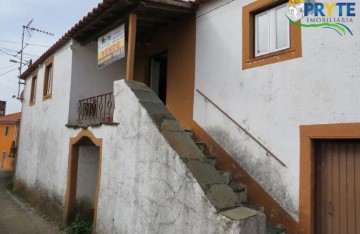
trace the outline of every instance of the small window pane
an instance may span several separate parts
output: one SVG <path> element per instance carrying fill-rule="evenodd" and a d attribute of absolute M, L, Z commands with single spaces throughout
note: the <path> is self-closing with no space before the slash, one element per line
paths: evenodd
<path fill-rule="evenodd" d="M 36 97 L 36 92 L 37 82 L 37 78 L 35 78 L 34 81 L 33 92 L 33 96 L 32 100 L 35 101 Z"/>
<path fill-rule="evenodd" d="M 255 55 L 260 55 L 269 52 L 269 13 L 267 12 L 256 15 L 256 48 Z"/>
<path fill-rule="evenodd" d="M 289 48 L 289 21 L 286 17 L 285 14 L 286 14 L 288 10 L 287 7 L 287 3 L 286 5 L 280 8 L 276 9 L 276 49 L 284 49 Z"/>
<path fill-rule="evenodd" d="M 34 76 L 32 80 L 32 85 L 31 89 L 30 102 L 35 102 L 36 98 L 36 94 L 37 80 L 37 76 Z"/>
<path fill-rule="evenodd" d="M 50 94 L 51 90 L 51 87 L 52 83 L 51 85 L 52 79 L 52 67 L 53 66 L 49 67 L 48 73 L 47 88 L 47 94 Z"/>

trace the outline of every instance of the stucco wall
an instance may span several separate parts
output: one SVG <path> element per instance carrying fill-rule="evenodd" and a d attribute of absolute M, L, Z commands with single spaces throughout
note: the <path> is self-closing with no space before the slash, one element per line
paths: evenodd
<path fill-rule="evenodd" d="M 195 87 L 205 94 L 241 125 L 262 142 L 278 157 L 286 164 L 286 168 L 271 158 L 266 156 L 264 150 L 248 137 L 210 103 L 205 101 L 200 94 L 195 91 L 194 119 L 198 123 L 246 169 L 256 181 L 262 185 L 294 218 L 298 218 L 299 194 L 299 125 L 307 124 L 340 123 L 359 122 L 360 114 L 356 107 L 360 100 L 358 80 L 360 76 L 359 61 L 353 58 L 359 57 L 360 51 L 355 49 L 360 42 L 358 37 L 354 36 L 340 37 L 334 30 L 302 28 L 302 58 L 282 62 L 246 70 L 242 70 L 242 7 L 254 1 L 219 1 L 211 1 L 201 6 L 197 14 L 196 55 L 196 78 Z M 360 32 L 360 22 L 355 20 L 351 26 L 352 32 Z"/>
<path fill-rule="evenodd" d="M 178 154 L 173 150 L 160 132 L 155 124 L 129 87 L 122 80 L 115 82 L 115 98 L 116 108 L 114 114 L 114 120 L 120 124 L 113 126 L 105 125 L 98 127 L 89 127 L 96 138 L 102 138 L 102 151 L 101 172 L 97 213 L 97 233 L 237 233 L 241 232 L 247 222 L 243 221 L 233 221 L 219 214 L 206 197 L 200 186 Z M 81 130 L 64 127 L 67 122 L 70 99 L 70 74 L 72 62 L 71 50 L 67 47 L 54 55 L 54 85 L 52 98 L 43 102 L 40 94 L 37 99 L 35 105 L 29 106 L 30 87 L 26 84 L 24 102 L 18 165 L 16 173 L 16 179 L 50 203 L 56 205 L 60 211 L 64 208 L 67 181 L 69 145 L 70 138 L 77 136 Z M 40 85 L 43 81 L 43 68 L 40 67 L 38 79 Z M 81 154 L 85 152 L 80 148 L 80 158 L 79 163 L 84 163 Z M 61 85 L 57 85 L 59 74 L 61 74 Z M 56 64 L 62 67 L 62 72 L 58 71 Z M 41 94 L 42 88 L 38 88 L 37 93 Z M 80 175 L 82 170 L 80 164 Z"/>
<path fill-rule="evenodd" d="M 241 233 L 243 227 L 240 222 L 231 220 L 219 214 L 207 199 L 200 186 L 178 154 L 173 150 L 160 132 L 148 113 L 142 106 L 132 91 L 123 80 L 115 82 L 114 89 L 116 104 L 114 115 L 115 121 L 119 122 L 118 127 L 106 126 L 89 128 L 97 138 L 103 138 L 100 188 L 98 204 L 96 228 L 97 233 Z"/>
<path fill-rule="evenodd" d="M 80 206 L 85 206 L 85 208 L 94 208 L 94 204 L 97 185 L 99 165 L 99 159 L 100 155 L 99 148 L 95 146 L 79 146 L 79 154 L 77 176 L 77 189 L 76 193 L 77 201 Z"/>
<path fill-rule="evenodd" d="M 29 105 L 31 82 L 31 77 L 27 78 L 24 90 L 24 98 L 22 112 L 24 117 L 21 123 L 18 156 L 16 168 L 16 179 L 20 181 L 28 187 L 36 192 L 45 196 L 53 203 L 60 208 L 65 199 L 67 172 L 67 157 L 69 150 L 69 141 L 71 133 L 65 126 L 68 120 L 70 93 L 70 85 L 71 67 L 72 59 L 70 46 L 70 42 L 54 54 L 52 99 L 42 100 L 44 76 L 44 64 L 38 68 L 38 83 L 36 93 L 36 100 L 33 106 Z"/>
<path fill-rule="evenodd" d="M 107 66 L 100 69 L 97 68 L 97 42 L 92 42 L 84 46 L 82 46 L 76 42 L 72 47 L 73 56 L 72 65 L 71 95 L 70 102 L 70 110 L 69 121 L 74 123 L 78 118 L 78 101 L 82 99 L 88 98 L 107 93 L 113 92 L 113 83 L 115 80 L 124 79 L 126 74 L 126 58 L 123 58 Z"/>

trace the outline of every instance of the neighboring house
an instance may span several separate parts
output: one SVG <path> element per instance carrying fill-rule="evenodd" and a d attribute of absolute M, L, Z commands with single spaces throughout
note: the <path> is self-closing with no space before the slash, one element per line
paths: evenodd
<path fill-rule="evenodd" d="M 94 231 L 101 233 L 265 233 L 264 211 L 267 223 L 285 228 L 287 233 L 321 233 L 325 226 L 360 231 L 360 181 L 360 112 L 357 107 L 360 100 L 359 91 L 360 81 L 359 50 L 354 49 L 359 43 L 358 37 L 340 37 L 330 30 L 305 28 L 293 25 L 281 16 L 288 11 L 284 1 L 261 0 L 257 1 L 205 1 L 197 4 L 188 2 L 147 0 L 139 1 L 105 0 L 71 29 L 20 77 L 26 81 L 24 96 L 18 161 L 16 169 L 15 190 L 22 192 L 56 219 L 68 224 L 77 212 L 94 215 Z M 97 70 L 97 39 L 122 24 L 125 24 L 126 57 Z M 355 20 L 353 29 L 359 29 L 360 23 Z M 194 141 L 184 129 L 192 130 Z M 212 167 L 214 158 L 217 171 Z"/>
<path fill-rule="evenodd" d="M 18 143 L 19 131 L 21 116 L 21 112 L 7 115 L 0 116 L 0 152 L 1 156 L 0 161 L 1 168 L 8 170 L 14 170 L 15 159 L 17 155 L 17 147 Z"/>

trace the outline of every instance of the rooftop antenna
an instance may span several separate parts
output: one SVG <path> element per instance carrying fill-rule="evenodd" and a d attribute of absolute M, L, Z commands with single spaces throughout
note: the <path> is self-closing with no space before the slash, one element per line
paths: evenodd
<path fill-rule="evenodd" d="M 20 79 L 22 72 L 22 66 L 25 65 L 32 65 L 28 62 L 29 63 L 23 63 L 23 51 L 26 46 L 27 46 L 26 44 L 24 48 L 24 36 L 26 31 L 27 38 L 28 36 L 30 39 L 34 31 L 48 35 L 53 36 L 55 34 L 45 31 L 32 27 L 31 26 L 32 21 L 33 23 L 34 18 L 30 20 L 26 26 L 25 25 L 21 26 L 23 27 L 22 38 L 20 54 L 20 60 L 19 64 L 20 64 L 19 68 L 18 85 L 18 90 L 17 99 L 19 100 L 21 99 L 20 95 L 20 91 L 21 85 L 24 85 L 25 83 L 20 81 Z"/>

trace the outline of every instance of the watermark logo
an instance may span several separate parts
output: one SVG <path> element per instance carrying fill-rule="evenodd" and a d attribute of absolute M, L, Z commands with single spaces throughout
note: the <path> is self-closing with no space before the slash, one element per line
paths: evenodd
<path fill-rule="evenodd" d="M 354 22 L 356 4 L 355 2 L 320 2 L 313 0 L 289 0 L 289 9 L 287 14 L 287 18 L 294 24 L 298 26 L 305 27 L 318 27 L 331 29 L 335 31 L 342 36 L 345 35 L 354 35 L 349 26 Z M 301 22 L 298 20 L 302 20 Z"/>

